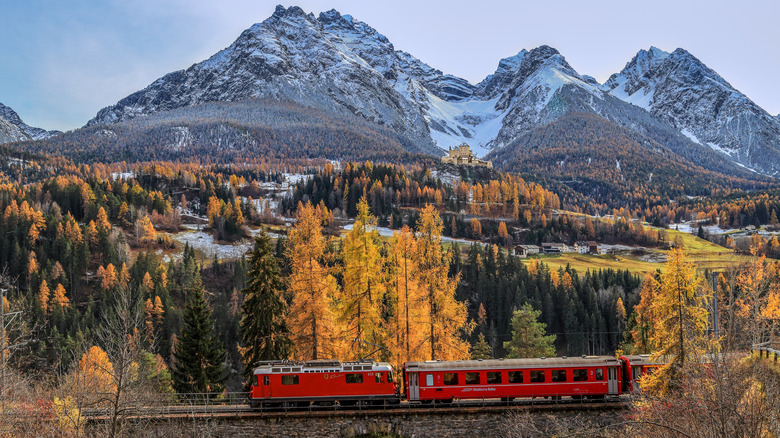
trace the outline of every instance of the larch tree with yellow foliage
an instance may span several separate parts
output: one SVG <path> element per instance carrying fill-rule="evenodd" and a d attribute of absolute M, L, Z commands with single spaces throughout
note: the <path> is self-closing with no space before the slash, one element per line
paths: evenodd
<path fill-rule="evenodd" d="M 448 277 L 449 265 L 449 254 L 444 251 L 441 242 L 443 223 L 438 213 L 431 204 L 424 206 L 418 221 L 417 256 L 420 282 L 425 291 L 425 299 L 422 305 L 427 317 L 426 343 L 429 345 L 430 359 L 454 360 L 469 358 L 469 344 L 460 336 L 464 331 L 468 331 L 467 320 L 467 310 L 465 304 L 457 301 L 454 297 L 459 278 Z"/>
<path fill-rule="evenodd" d="M 379 235 L 376 229 L 376 218 L 370 214 L 367 201 L 363 196 L 357 206 L 358 214 L 352 228 L 343 240 L 343 255 L 344 259 L 343 284 L 339 302 L 339 321 L 346 326 L 347 337 L 350 341 L 349 352 L 349 359 L 360 359 L 366 357 L 380 345 L 384 344 L 384 336 L 382 328 L 381 308 L 384 295 L 384 288 L 382 259 L 379 250 Z"/>
<path fill-rule="evenodd" d="M 387 324 L 388 344 L 393 364 L 399 367 L 403 362 L 424 360 L 427 356 L 424 347 L 426 339 L 425 333 L 426 313 L 423 305 L 426 299 L 426 293 L 419 280 L 419 270 L 416 254 L 416 242 L 413 232 L 408 226 L 404 226 L 401 230 L 394 233 L 394 242 L 390 250 L 390 272 L 388 288 L 388 300 L 392 308 L 392 315 Z"/>
<path fill-rule="evenodd" d="M 669 258 L 661 275 L 654 301 L 650 305 L 656 318 L 655 329 L 650 340 L 658 348 L 652 355 L 657 359 L 665 356 L 667 363 L 655 373 L 645 378 L 642 385 L 645 390 L 660 395 L 664 395 L 681 387 L 684 369 L 688 363 L 697 361 L 707 350 L 709 341 L 708 334 L 710 313 L 707 307 L 710 301 L 711 293 L 697 273 L 693 262 L 689 261 L 680 247 L 675 247 L 669 254 Z"/>
<path fill-rule="evenodd" d="M 70 302 L 66 295 L 66 291 L 63 285 L 58 283 L 58 284 L 53 293 L 50 304 L 53 308 L 55 306 L 60 309 L 64 309 L 69 306 Z"/>
<path fill-rule="evenodd" d="M 50 291 L 46 282 L 46 280 L 42 280 L 39 287 L 38 298 L 39 304 L 44 313 L 47 313 L 49 309 Z"/>
<path fill-rule="evenodd" d="M 286 249 L 291 265 L 291 273 L 288 279 L 288 291 L 292 296 L 292 302 L 287 317 L 287 321 L 294 347 L 294 358 L 301 360 L 329 358 L 339 358 L 343 350 L 343 340 L 338 336 L 333 309 L 333 303 L 338 294 L 338 285 L 335 278 L 328 272 L 328 268 L 322 264 L 326 244 L 321 227 L 321 218 L 317 211 L 310 203 L 304 204 L 299 203 L 297 214 L 297 222 L 294 228 L 290 231 Z"/>

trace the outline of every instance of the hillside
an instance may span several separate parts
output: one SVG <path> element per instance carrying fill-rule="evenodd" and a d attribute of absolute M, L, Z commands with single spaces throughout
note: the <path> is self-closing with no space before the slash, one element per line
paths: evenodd
<path fill-rule="evenodd" d="M 724 175 L 690 163 L 656 141 L 592 114 L 582 113 L 569 113 L 546 126 L 527 132 L 510 145 L 487 156 L 499 170 L 520 172 L 560 190 L 564 205 L 585 205 L 592 199 L 592 206 L 602 209 L 606 206 L 643 206 L 664 204 L 681 196 L 708 196 L 714 188 L 737 187 L 747 189 L 771 186 L 775 183 L 768 179 L 755 180 Z"/>

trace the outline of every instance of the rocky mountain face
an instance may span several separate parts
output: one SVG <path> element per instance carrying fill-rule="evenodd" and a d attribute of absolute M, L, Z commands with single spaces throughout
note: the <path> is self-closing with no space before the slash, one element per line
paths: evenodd
<path fill-rule="evenodd" d="M 709 147 L 743 166 L 771 175 L 780 175 L 780 123 L 711 69 L 683 48 L 670 53 L 652 47 L 649 51 L 641 50 L 621 72 L 612 76 L 605 84 L 605 88 L 614 96 L 645 109 L 658 118 L 665 121 L 695 142 Z"/>
<path fill-rule="evenodd" d="M 23 122 L 16 112 L 11 108 L 0 103 L 0 143 L 5 143 L 32 140 L 39 140 L 47 138 L 60 133 L 59 131 L 47 131 L 43 129 L 30 126 Z"/>
<path fill-rule="evenodd" d="M 476 85 L 433 68 L 408 53 L 396 50 L 390 41 L 367 24 L 333 10 L 315 16 L 295 7 L 278 7 L 272 16 L 244 31 L 233 44 L 207 60 L 161 78 L 145 88 L 100 111 L 88 126 L 121 122 L 179 108 L 193 107 L 210 102 L 262 101 L 277 100 L 346 116 L 355 116 L 396 133 L 408 152 L 441 155 L 445 149 L 466 142 L 480 156 L 492 152 L 493 157 L 516 149 L 515 141 L 531 130 L 545 126 L 569 113 L 591 113 L 642 135 L 701 167 L 731 174 L 748 173 L 744 167 L 772 175 L 780 164 L 780 124 L 694 57 L 681 49 L 670 54 L 655 48 L 640 51 L 625 68 L 602 85 L 590 76 L 578 74 L 558 51 L 545 45 L 501 60 L 495 72 Z"/>

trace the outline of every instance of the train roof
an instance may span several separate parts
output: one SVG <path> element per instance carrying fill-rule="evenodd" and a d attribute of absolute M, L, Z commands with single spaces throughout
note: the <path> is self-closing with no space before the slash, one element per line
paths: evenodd
<path fill-rule="evenodd" d="M 376 362 L 372 360 L 366 360 L 350 362 L 341 362 L 337 360 L 322 360 L 296 361 L 278 360 L 276 361 L 261 361 L 253 372 L 256 374 L 310 372 L 333 372 L 356 371 L 391 371 L 392 367 L 389 363 L 383 362 Z"/>
<path fill-rule="evenodd" d="M 536 358 L 502 359 L 446 361 L 406 362 L 406 369 L 410 371 L 419 370 L 458 370 L 481 369 L 502 369 L 525 368 L 553 368 L 583 366 L 618 365 L 618 360 L 612 356 L 600 356 L 566 357 Z"/>

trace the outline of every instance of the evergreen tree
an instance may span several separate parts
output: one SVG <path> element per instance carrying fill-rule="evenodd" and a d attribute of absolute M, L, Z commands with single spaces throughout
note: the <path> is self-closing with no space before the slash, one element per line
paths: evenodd
<path fill-rule="evenodd" d="M 174 355 L 174 362 L 172 368 L 174 387 L 178 393 L 218 393 L 222 391 L 227 375 L 223 367 L 225 359 L 225 354 L 217 336 L 214 332 L 214 323 L 211 318 L 211 312 L 203 295 L 203 287 L 198 287 L 192 293 L 186 307 L 183 320 L 184 326 L 179 336 Z"/>
<path fill-rule="evenodd" d="M 243 358 L 245 382 L 250 381 L 255 364 L 262 360 L 286 359 L 290 354 L 292 345 L 284 317 L 286 305 L 280 296 L 283 285 L 280 275 L 280 270 L 273 252 L 270 239 L 264 232 L 255 238 L 255 248 L 250 254 L 248 286 L 243 290 L 244 300 L 241 306 L 241 316 L 239 328 L 241 334 L 243 346 L 240 350 Z"/>
<path fill-rule="evenodd" d="M 514 312 L 511 321 L 513 331 L 511 340 L 504 343 L 504 348 L 508 351 L 507 357 L 517 357 L 526 358 L 530 357 L 555 356 L 555 349 L 553 345 L 556 339 L 556 335 L 545 335 L 546 329 L 546 324 L 538 321 L 541 311 L 534 310 L 530 304 L 526 303 L 522 308 Z"/>
<path fill-rule="evenodd" d="M 492 348 L 487 342 L 483 333 L 479 333 L 478 339 L 476 343 L 472 346 L 471 353 L 471 360 L 490 359 L 492 356 Z"/>

